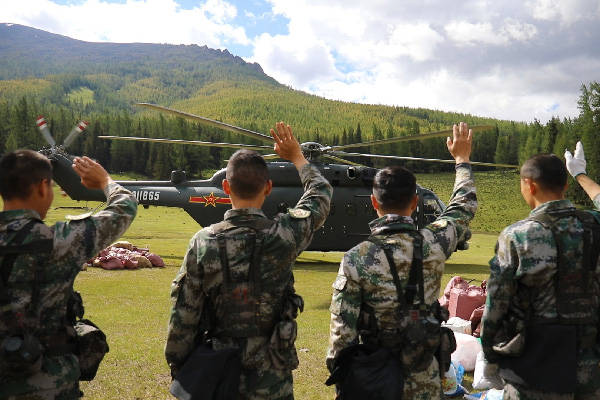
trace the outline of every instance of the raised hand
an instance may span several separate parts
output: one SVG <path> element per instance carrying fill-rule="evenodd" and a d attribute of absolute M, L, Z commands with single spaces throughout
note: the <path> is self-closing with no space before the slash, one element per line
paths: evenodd
<path fill-rule="evenodd" d="M 468 123 L 461 122 L 458 124 L 453 124 L 453 138 L 447 137 L 447 147 L 450 153 L 456 161 L 457 165 L 459 163 L 469 162 L 469 158 L 471 153 L 472 139 L 472 130 L 468 129 Z"/>
<path fill-rule="evenodd" d="M 76 157 L 73 161 L 73 168 L 80 177 L 82 185 L 89 189 L 99 189 L 103 190 L 112 180 L 106 170 L 97 162 L 85 156 L 83 157 Z"/>
<path fill-rule="evenodd" d="M 565 149 L 564 158 L 565 156 L 567 170 L 574 178 L 581 174 L 586 174 L 586 162 L 582 142 L 578 141 L 575 148 L 574 157 L 568 149 Z"/>
<path fill-rule="evenodd" d="M 287 125 L 282 122 L 278 122 L 276 125 L 277 132 L 273 129 L 269 130 L 274 139 L 274 151 L 282 158 L 291 161 L 298 168 L 307 163 L 308 163 L 303 154 L 299 143 L 293 134 L 292 129 L 289 125 Z"/>

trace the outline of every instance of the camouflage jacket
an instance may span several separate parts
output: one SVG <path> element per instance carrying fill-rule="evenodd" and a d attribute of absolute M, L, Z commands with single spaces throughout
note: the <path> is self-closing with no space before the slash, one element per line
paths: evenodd
<path fill-rule="evenodd" d="M 494 257 L 490 261 L 490 277 L 487 284 L 487 300 L 482 322 L 481 339 L 484 352 L 489 360 L 496 360 L 497 356 L 492 349 L 498 335 L 505 324 L 523 325 L 510 328 L 518 331 L 529 318 L 539 320 L 551 320 L 557 317 L 557 302 L 555 288 L 555 278 L 557 271 L 557 256 L 556 243 L 550 230 L 534 221 L 524 219 L 505 228 L 499 236 Z M 559 233 L 558 237 L 563 238 L 563 255 L 577 263 L 583 263 L 582 223 L 576 217 L 566 217 L 560 219 L 555 226 Z M 585 384 L 580 378 L 590 377 L 590 371 L 595 370 L 596 387 L 600 396 L 600 371 L 597 366 L 600 359 L 600 352 L 580 351 L 578 355 L 578 382 Z M 561 210 L 575 208 L 569 200 L 557 200 L 544 203 L 531 211 L 530 216 Z M 590 284 L 600 286 L 600 263 L 597 264 L 595 275 L 590 276 Z M 595 335 L 596 326 L 583 326 L 582 336 Z M 600 209 L 600 195 L 594 201 L 596 209 Z M 600 298 L 594 300 L 600 317 Z M 600 222 L 600 211 L 589 211 L 595 214 Z M 531 398 L 546 398 L 543 394 L 539 396 L 531 395 Z"/>
<path fill-rule="evenodd" d="M 293 285 L 292 266 L 296 258 L 311 242 L 314 231 L 324 223 L 329 211 L 332 187 L 313 165 L 305 165 L 300 171 L 300 177 L 305 191 L 295 207 L 286 213 L 278 214 L 264 239 L 260 264 L 261 300 L 261 308 L 270 302 L 273 307 L 283 300 L 276 297 L 281 295 L 285 287 L 274 288 L 269 284 L 270 280 L 284 282 L 289 285 Z M 206 296 L 210 299 L 210 304 L 219 304 L 218 290 L 223 283 L 223 275 L 218 244 L 211 225 L 196 233 L 191 240 L 180 270 L 173 283 L 171 296 L 173 305 L 169 323 L 167 341 L 165 351 L 166 359 L 173 372 L 180 367 L 194 347 L 203 308 Z M 242 347 L 242 366 L 268 370 L 271 366 L 265 345 L 269 338 L 265 336 L 255 336 L 239 342 L 226 337 L 219 337 L 213 340 L 213 348 Z M 235 241 L 227 239 L 227 257 L 232 268 L 239 268 L 238 273 L 248 274 L 251 249 L 247 248 L 245 241 Z M 245 208 L 228 210 L 225 214 L 225 220 L 235 221 L 267 218 L 260 209 Z M 267 314 L 273 310 L 261 309 L 261 313 Z M 215 314 L 218 324 L 220 316 Z"/>
<path fill-rule="evenodd" d="M 359 340 L 358 323 L 365 305 L 372 307 L 379 331 L 394 330 L 400 325 L 396 311 L 399 305 L 395 286 L 384 251 L 370 241 L 364 241 L 348 251 L 343 257 L 336 280 L 333 284 L 333 294 L 330 309 L 331 315 L 329 348 L 327 354 L 327 364 L 329 368 L 339 351 Z M 457 243 L 468 234 L 468 223 L 473 217 L 477 207 L 476 193 L 470 164 L 459 164 L 456 168 L 456 177 L 453 194 L 447 209 L 432 223 L 420 230 L 423 237 L 423 268 L 425 300 L 429 305 L 438 298 L 445 261 L 456 249 Z M 412 217 L 389 214 L 370 222 L 371 234 L 394 246 L 393 255 L 398 272 L 400 282 L 403 292 L 407 283 L 413 255 L 412 238 L 408 233 L 387 233 L 398 228 L 415 229 Z"/>
<path fill-rule="evenodd" d="M 108 200 L 105 209 L 93 215 L 47 226 L 41 221 L 38 213 L 32 210 L 19 210 L 0 212 L 0 245 L 8 245 L 17 232 L 32 220 L 37 221 L 23 243 L 44 239 L 53 239 L 53 248 L 50 254 L 28 254 L 17 257 L 6 285 L 14 313 L 23 317 L 18 323 L 40 336 L 55 336 L 67 335 L 66 322 L 67 302 L 73 289 L 73 283 L 83 264 L 105 247 L 120 237 L 130 225 L 136 214 L 137 202 L 132 193 L 115 183 L 110 183 L 104 191 Z M 79 369 L 76 357 L 71 353 L 63 356 L 53 356 L 44 358 L 41 372 L 26 379 L 8 382 L 3 380 L 0 385 L 0 397 L 54 388 L 78 381 Z M 26 311 L 30 303 L 34 278 L 39 286 L 39 299 L 34 316 Z M 0 341 L 6 336 L 8 328 L 5 320 L 0 320 Z M 42 264 L 42 276 L 34 277 L 35 266 Z"/>

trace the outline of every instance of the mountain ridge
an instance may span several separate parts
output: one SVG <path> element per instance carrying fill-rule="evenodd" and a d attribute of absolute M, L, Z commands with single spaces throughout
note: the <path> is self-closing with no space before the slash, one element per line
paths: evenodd
<path fill-rule="evenodd" d="M 277 82 L 266 74 L 258 63 L 248 63 L 240 57 L 232 54 L 227 50 L 212 49 L 207 46 L 190 45 L 178 44 L 92 42 L 80 40 L 34 28 L 12 23 L 0 23 L 0 52 L 3 56 L 0 60 L 0 80 L 22 78 L 30 76 L 39 77 L 54 73 L 76 72 L 85 73 L 93 72 L 93 67 L 89 63 L 117 61 L 124 62 L 141 62 L 145 64 L 150 62 L 165 66 L 173 65 L 173 61 L 178 62 L 184 61 L 184 55 L 187 62 L 229 61 L 255 72 L 258 77 Z M 7 61 L 18 55 L 23 63 L 31 63 L 33 67 L 17 69 L 9 71 L 7 67 Z M 75 56 L 84 64 L 75 68 L 68 66 Z M 52 70 L 58 66 L 65 70 Z M 104 71 L 107 67 L 97 66 Z M 92 71 L 82 69 L 91 67 Z"/>

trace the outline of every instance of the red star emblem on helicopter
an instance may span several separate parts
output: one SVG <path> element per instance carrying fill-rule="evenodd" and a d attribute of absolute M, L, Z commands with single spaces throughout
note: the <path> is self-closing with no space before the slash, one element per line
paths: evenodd
<path fill-rule="evenodd" d="M 219 197 L 214 195 L 214 192 L 212 192 L 208 195 L 196 196 L 191 196 L 189 200 L 190 203 L 203 203 L 205 207 L 210 205 L 216 208 L 216 204 L 231 204 L 230 198 L 226 197 Z"/>

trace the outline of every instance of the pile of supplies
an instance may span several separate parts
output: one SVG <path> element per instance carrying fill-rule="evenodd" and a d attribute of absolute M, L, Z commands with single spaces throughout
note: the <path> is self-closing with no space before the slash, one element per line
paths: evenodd
<path fill-rule="evenodd" d="M 486 291 L 486 283 L 485 279 L 479 286 L 469 284 L 472 281 L 465 281 L 461 276 L 454 276 L 447 284 L 443 294 L 439 300 L 440 305 L 447 308 L 450 314 L 450 318 L 444 325 L 456 332 L 479 337 L 480 329 L 480 324 L 484 309 L 487 294 Z"/>
<path fill-rule="evenodd" d="M 503 383 L 496 373 L 497 366 L 488 364 L 485 360 L 480 341 L 481 320 L 483 315 L 487 295 L 486 288 L 486 280 L 477 286 L 459 276 L 454 276 L 447 284 L 443 294 L 439 299 L 439 304 L 448 309 L 450 318 L 442 325 L 454 331 L 457 347 L 451 356 L 452 366 L 443 379 L 444 391 L 447 396 L 454 396 L 464 394 L 466 399 L 495 399 L 502 398 L 502 391 Z M 463 371 L 474 372 L 473 389 L 480 390 L 488 390 L 481 393 L 469 394 L 460 386 Z"/>
<path fill-rule="evenodd" d="M 100 251 L 96 257 L 88 261 L 87 266 L 102 268 L 107 270 L 122 269 L 136 269 L 143 268 L 164 267 L 165 263 L 160 256 L 150 252 L 148 248 L 139 248 L 126 241 L 119 241 Z"/>

